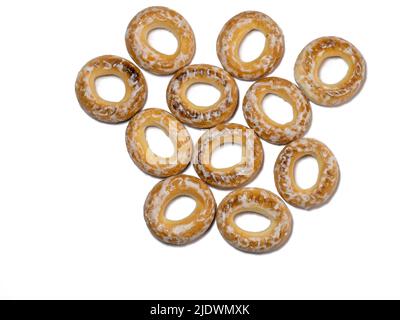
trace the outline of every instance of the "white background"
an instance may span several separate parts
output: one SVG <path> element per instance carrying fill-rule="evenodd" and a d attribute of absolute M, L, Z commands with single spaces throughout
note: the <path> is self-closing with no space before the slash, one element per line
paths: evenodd
<path fill-rule="evenodd" d="M 317 0 L 309 1 L 224 0 L 212 1 L 2 1 L 0 5 L 1 61 L 0 92 L 0 151 L 0 298 L 210 298 L 267 299 L 290 298 L 400 298 L 400 245 L 399 174 L 399 49 L 398 32 L 400 28 L 397 1 L 337 1 L 327 4 Z M 114 54 L 129 58 L 124 41 L 125 30 L 131 18 L 141 9 L 156 4 L 169 6 L 182 14 L 190 23 L 196 35 L 197 51 L 193 62 L 220 65 L 215 50 L 217 36 L 224 23 L 234 15 L 244 10 L 259 10 L 269 15 L 280 25 L 285 35 L 286 53 L 281 65 L 273 74 L 293 81 L 293 68 L 297 55 L 308 42 L 320 36 L 331 35 L 340 36 L 354 43 L 368 62 L 368 79 L 361 93 L 350 104 L 331 109 L 313 105 L 313 125 L 307 136 L 317 138 L 328 145 L 339 161 L 342 177 L 338 192 L 328 206 L 309 212 L 290 207 L 295 221 L 294 232 L 289 242 L 281 251 L 268 255 L 250 255 L 235 250 L 222 239 L 215 225 L 200 241 L 182 248 L 163 245 L 151 236 L 144 222 L 142 208 L 146 195 L 159 180 L 145 175 L 133 164 L 126 150 L 124 138 L 126 124 L 110 125 L 99 123 L 86 115 L 75 100 L 74 85 L 77 72 L 90 59 L 103 54 Z M 277 192 L 273 182 L 273 164 L 281 148 L 264 142 L 265 160 L 263 171 L 251 185 Z M 146 106 L 166 109 L 165 90 L 170 77 L 157 77 L 144 72 L 149 88 L 149 95 Z M 242 97 L 251 83 L 238 81 Z M 217 203 L 228 193 L 213 189 Z M 245 124 L 240 107 L 233 121 Z M 193 140 L 197 141 L 202 131 L 190 129 Z M 187 174 L 195 174 L 191 167 Z"/>

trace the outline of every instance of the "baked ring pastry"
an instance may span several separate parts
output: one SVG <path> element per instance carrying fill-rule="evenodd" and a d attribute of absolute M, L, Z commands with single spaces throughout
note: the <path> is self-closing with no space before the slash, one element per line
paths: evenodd
<path fill-rule="evenodd" d="M 230 189 L 245 185 L 253 180 L 259 172 L 263 163 L 263 150 L 261 142 L 253 130 L 239 124 L 230 123 L 226 124 L 220 124 L 213 128 L 206 131 L 200 138 L 196 146 L 194 164 L 194 168 L 201 179 L 211 186 L 222 189 Z M 242 146 L 242 155 L 240 163 L 227 168 L 216 168 L 212 166 L 211 161 L 212 154 L 215 149 L 225 144 L 237 144 Z"/>
<path fill-rule="evenodd" d="M 227 195 L 218 206 L 216 220 L 219 231 L 225 240 L 234 247 L 240 250 L 251 253 L 269 253 L 282 247 L 288 240 L 291 234 L 293 223 L 292 216 L 288 208 L 280 198 L 271 192 L 263 189 L 255 188 L 242 188 L 234 191 Z M 235 218 L 243 212 L 255 212 L 269 219 L 271 223 L 267 229 L 259 232 L 252 232 L 244 230 L 235 223 Z"/>
<path fill-rule="evenodd" d="M 340 176 L 339 167 L 336 159 L 333 153 L 329 150 L 327 146 L 314 139 L 304 138 L 295 141 L 286 146 L 279 155 L 276 161 L 274 170 L 275 182 L 278 191 L 285 201 L 294 206 L 304 209 L 312 209 L 321 206 L 325 203 L 332 197 L 336 190 L 339 182 Z M 317 181 L 311 188 L 305 189 L 300 188 L 296 182 L 295 177 L 295 165 L 300 159 L 307 156 L 310 156 L 316 159 L 319 167 L 319 173 Z"/>
<path fill-rule="evenodd" d="M 131 21 L 126 32 L 126 45 L 129 53 L 132 58 L 140 67 L 154 74 L 161 75 L 167 75 L 172 74 L 181 68 L 189 64 L 192 60 L 194 56 L 196 47 L 194 34 L 188 22 L 178 13 L 168 8 L 157 6 L 145 9 L 138 13 Z M 178 47 L 175 53 L 171 55 L 164 54 L 158 51 L 151 46 L 148 41 L 148 34 L 155 29 L 164 29 L 170 31 L 176 38 L 178 42 Z"/>
<path fill-rule="evenodd" d="M 244 116 L 248 124 L 257 134 L 260 137 L 268 142 L 279 145 L 286 144 L 303 137 L 310 127 L 312 118 L 312 113 L 310 104 L 308 100 L 297 86 L 289 81 L 281 78 L 273 77 L 262 79 L 259 80 L 251 86 L 244 97 L 243 106 Z M 264 98 L 269 94 L 273 94 L 278 96 L 283 99 L 291 105 L 293 110 L 293 118 L 290 122 L 283 124 L 278 123 L 274 121 L 264 112 L 262 103 Z"/>
<path fill-rule="evenodd" d="M 295 66 L 295 78 L 297 83 L 311 101 L 319 105 L 328 107 L 341 105 L 351 100 L 361 89 L 365 81 L 366 75 L 366 63 L 363 57 L 356 47 L 349 42 L 343 39 L 335 37 L 323 37 L 313 41 L 304 48 L 298 57 Z M 342 80 L 335 84 L 327 84 L 321 81 L 319 73 L 321 67 L 326 60 L 334 57 L 338 57 L 343 59 L 348 65 L 348 71 L 346 75 Z"/>
<path fill-rule="evenodd" d="M 169 113 L 161 109 L 151 108 L 142 111 L 132 118 L 128 125 L 126 132 L 126 143 L 128 151 L 133 161 L 141 170 L 150 175 L 157 177 L 163 178 L 178 174 L 185 170 L 191 161 L 192 153 L 192 140 L 186 128 L 174 117 Z M 162 130 L 169 137 L 175 148 L 174 153 L 171 157 L 162 157 L 155 154 L 150 148 L 146 139 L 146 129 L 150 127 L 156 127 Z"/>
<path fill-rule="evenodd" d="M 151 191 L 147 197 L 144 206 L 144 217 L 147 225 L 153 235 L 159 240 L 167 244 L 180 245 L 184 245 L 193 242 L 205 233 L 210 227 L 214 220 L 216 208 L 215 200 L 211 191 L 205 183 L 196 177 L 185 175 L 178 175 L 166 179 L 158 183 Z M 172 201 L 181 196 L 187 196 L 193 198 L 196 202 L 196 206 L 193 212 L 185 218 L 177 221 L 166 219 L 166 210 L 168 206 Z"/>
<path fill-rule="evenodd" d="M 225 24 L 220 33 L 217 42 L 217 52 L 219 59 L 225 70 L 235 77 L 244 80 L 256 80 L 269 74 L 274 71 L 281 61 L 284 53 L 284 37 L 282 32 L 278 25 L 268 16 L 263 13 L 254 11 L 245 11 L 233 17 Z M 266 39 L 264 48 L 259 57 L 252 61 L 248 62 L 244 62 L 239 55 L 239 49 L 242 42 L 247 35 L 253 30 L 257 30 L 263 33 Z"/>
<path fill-rule="evenodd" d="M 142 109 L 145 103 L 147 95 L 147 87 L 145 79 L 141 71 L 131 62 L 123 58 L 110 55 L 106 55 L 95 58 L 84 65 L 78 74 L 75 85 L 75 90 L 78 101 L 85 112 L 92 117 L 97 120 L 108 123 L 118 123 L 126 121 L 133 117 L 138 111 Z M 97 92 L 95 83 L 96 79 L 104 76 L 116 76 L 124 82 L 125 86 L 125 95 L 121 101 L 117 102 L 108 101 L 101 98 Z"/>
<path fill-rule="evenodd" d="M 239 92 L 235 80 L 223 69 L 214 66 L 203 64 L 198 65 L 190 65 L 178 71 L 171 80 L 168 86 L 167 93 L 167 100 L 169 108 L 178 120 L 190 126 L 197 128 L 209 128 L 228 121 L 234 114 L 238 106 Z M 216 103 L 208 107 L 198 106 L 192 103 L 187 97 L 187 92 L 191 85 L 201 83 L 212 85 L 220 91 L 220 97 Z"/>

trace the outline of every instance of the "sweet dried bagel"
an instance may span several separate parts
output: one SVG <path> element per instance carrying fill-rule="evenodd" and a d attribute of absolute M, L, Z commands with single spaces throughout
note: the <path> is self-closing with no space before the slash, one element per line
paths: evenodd
<path fill-rule="evenodd" d="M 240 250 L 252 253 L 268 253 L 278 249 L 284 245 L 291 235 L 293 222 L 291 214 L 288 208 L 280 198 L 271 192 L 257 188 L 242 188 L 234 191 L 224 198 L 218 207 L 216 219 L 218 228 L 221 234 L 226 241 L 234 247 Z M 245 231 L 235 223 L 235 218 L 243 212 L 254 212 L 264 216 L 270 220 L 271 224 L 266 230 L 258 232 Z"/>
<path fill-rule="evenodd" d="M 153 176 L 163 178 L 178 174 L 185 170 L 191 161 L 192 153 L 192 140 L 186 128 L 174 117 L 169 113 L 160 109 L 153 108 L 144 110 L 131 119 L 126 131 L 126 143 L 128 151 L 133 161 L 142 171 Z M 146 139 L 146 129 L 150 127 L 156 127 L 162 130 L 169 137 L 175 148 L 173 156 L 167 158 L 156 155 L 150 148 Z"/>
<path fill-rule="evenodd" d="M 219 125 L 206 131 L 200 138 L 196 146 L 194 164 L 194 168 L 201 179 L 210 185 L 222 189 L 230 189 L 241 186 L 250 182 L 257 175 L 261 168 L 263 163 L 263 150 L 261 142 L 253 130 L 241 125 L 232 123 Z M 215 149 L 225 144 L 237 144 L 242 146 L 242 157 L 241 162 L 233 166 L 226 168 L 216 168 L 212 166 L 211 161 L 212 154 Z"/>
<path fill-rule="evenodd" d="M 243 104 L 243 110 L 245 118 L 249 126 L 263 139 L 274 144 L 280 145 L 289 143 L 304 136 L 310 127 L 312 118 L 312 113 L 309 101 L 303 94 L 299 88 L 294 84 L 284 79 L 273 77 L 259 80 L 250 87 L 245 96 Z M 263 100 L 268 94 L 273 94 L 279 96 L 291 105 L 293 110 L 293 118 L 290 122 L 283 124 L 278 123 L 272 120 L 263 110 Z"/>
<path fill-rule="evenodd" d="M 333 153 L 322 143 L 314 139 L 308 139 L 304 138 L 295 141 L 286 146 L 279 155 L 276 161 L 274 171 L 276 187 L 285 201 L 294 206 L 304 209 L 312 209 L 320 206 L 327 202 L 333 195 L 336 190 L 340 176 L 338 163 Z M 319 167 L 319 173 L 317 181 L 311 188 L 303 189 L 298 186 L 295 179 L 295 165 L 300 159 L 307 156 L 313 157 L 317 160 Z"/>
<path fill-rule="evenodd" d="M 169 108 L 174 115 L 182 122 L 196 128 L 209 128 L 228 121 L 234 114 L 237 108 L 239 95 L 238 88 L 235 81 L 225 70 L 210 65 L 202 64 L 200 65 L 190 65 L 178 71 L 170 81 L 167 91 L 167 100 Z M 187 90 L 194 84 L 202 83 L 211 85 L 220 91 L 220 97 L 216 103 L 208 107 L 198 106 L 192 103 L 187 97 Z"/>
<path fill-rule="evenodd" d="M 145 79 L 142 73 L 134 64 L 127 60 L 120 57 L 109 55 L 105 55 L 96 58 L 90 61 L 82 68 L 78 74 L 75 85 L 76 96 L 83 110 L 92 117 L 100 121 L 108 123 L 117 123 L 126 121 L 133 117 L 138 111 L 142 109 L 145 103 L 147 95 L 147 87 Z M 117 102 L 113 102 L 102 99 L 97 92 L 95 83 L 96 79 L 103 76 L 117 76 L 125 83 L 125 95 L 121 101 Z"/>
<path fill-rule="evenodd" d="M 167 179 L 158 183 L 151 191 L 147 197 L 144 207 L 144 217 L 147 225 L 154 236 L 161 241 L 165 243 L 177 245 L 184 245 L 194 241 L 204 234 L 210 227 L 214 219 L 216 207 L 215 201 L 211 191 L 206 184 L 199 179 L 188 175 L 178 175 Z M 166 218 L 166 210 L 169 204 L 175 199 L 181 196 L 187 196 L 193 198 L 196 202 L 196 207 L 190 215 L 183 219 L 176 221 L 170 220 Z"/>
<path fill-rule="evenodd" d="M 284 39 L 282 31 L 276 23 L 269 17 L 261 12 L 249 11 L 245 11 L 231 18 L 224 26 L 218 37 L 217 44 L 217 53 L 220 61 L 224 68 L 232 75 L 237 78 L 244 80 L 256 80 L 273 72 L 281 61 L 284 53 Z M 259 57 L 252 61 L 248 62 L 242 61 L 239 55 L 239 49 L 242 42 L 247 35 L 253 30 L 257 30 L 261 32 L 265 35 L 265 45 L 263 50 Z"/>
<path fill-rule="evenodd" d="M 195 39 L 194 34 L 188 22 L 178 13 L 168 8 L 167 7 L 150 7 L 138 13 L 131 21 L 127 29 L 126 36 L 126 45 L 129 53 L 132 58 L 139 66 L 152 73 L 159 75 L 167 75 L 172 74 L 181 68 L 189 64 L 193 59 L 195 52 Z M 178 47 L 175 53 L 171 55 L 164 54 L 158 51 L 151 46 L 148 41 L 148 34 L 155 29 L 164 29 L 170 31 L 176 38 L 178 42 Z"/>
<path fill-rule="evenodd" d="M 297 59 L 295 67 L 295 78 L 300 87 L 309 99 L 316 104 L 324 106 L 337 106 L 345 103 L 352 99 L 361 89 L 366 77 L 366 63 L 363 57 L 356 47 L 347 41 L 336 37 L 323 37 L 313 41 L 304 48 Z M 342 80 L 335 84 L 327 84 L 321 81 L 319 73 L 322 65 L 327 58 L 340 57 L 348 64 L 348 71 L 346 75 Z"/>

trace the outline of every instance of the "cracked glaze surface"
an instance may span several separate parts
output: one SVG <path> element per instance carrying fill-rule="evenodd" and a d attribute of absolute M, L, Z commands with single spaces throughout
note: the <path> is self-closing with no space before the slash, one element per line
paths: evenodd
<path fill-rule="evenodd" d="M 83 110 L 92 117 L 100 121 L 108 123 L 117 123 L 126 121 L 133 117 L 138 111 L 142 109 L 145 103 L 147 95 L 147 87 L 145 79 L 139 68 L 129 61 L 120 57 L 109 55 L 104 55 L 91 60 L 82 68 L 78 74 L 75 85 L 76 96 Z M 117 76 L 125 83 L 125 94 L 122 100 L 118 102 L 113 102 L 102 99 L 97 92 L 95 83 L 96 79 L 103 76 Z"/>
<path fill-rule="evenodd" d="M 295 67 L 295 78 L 300 87 L 311 101 L 319 105 L 326 106 L 336 106 L 341 105 L 351 100 L 361 89 L 365 81 L 366 75 L 366 63 L 363 57 L 356 47 L 347 41 L 343 39 L 335 37 L 323 37 L 313 41 L 304 48 L 297 59 Z M 340 57 L 348 64 L 348 71 L 346 75 L 342 80 L 335 84 L 326 84 L 321 81 L 319 74 L 321 66 L 325 60 L 334 57 Z"/>
<path fill-rule="evenodd" d="M 153 176 L 163 178 L 178 174 L 185 170 L 191 161 L 192 153 L 192 140 L 186 128 L 174 117 L 169 113 L 161 109 L 151 108 L 144 110 L 136 115 L 129 123 L 126 132 L 126 143 L 129 154 L 136 165 L 144 172 Z M 162 157 L 155 154 L 149 147 L 146 137 L 146 129 L 149 127 L 156 127 L 162 130 L 170 139 L 174 147 L 174 154 L 170 157 Z"/>
<path fill-rule="evenodd" d="M 147 197 L 144 206 L 144 217 L 147 225 L 154 236 L 161 241 L 165 243 L 177 245 L 184 245 L 194 241 L 204 234 L 208 230 L 212 224 L 215 216 L 216 206 L 214 198 L 211 191 L 205 183 L 198 178 L 186 175 L 179 175 L 167 179 L 158 183 L 151 191 Z M 190 215 L 183 219 L 176 221 L 168 220 L 165 215 L 168 205 L 175 199 L 181 196 L 187 196 L 193 198 L 196 202 L 196 207 Z"/>
<path fill-rule="evenodd" d="M 172 74 L 181 68 L 189 64 L 192 60 L 194 56 L 196 47 L 194 34 L 188 22 L 178 13 L 166 7 L 150 7 L 138 13 L 131 21 L 126 32 L 126 44 L 129 54 L 137 64 L 149 72 L 159 75 L 167 75 Z M 151 46 L 148 41 L 148 33 L 156 29 L 164 29 L 170 31 L 176 38 L 178 42 L 178 47 L 175 53 L 171 55 L 164 54 L 158 51 Z"/>
<path fill-rule="evenodd" d="M 251 86 L 244 97 L 243 106 L 243 110 L 244 116 L 249 126 L 263 139 L 274 144 L 280 145 L 289 143 L 304 136 L 310 127 L 312 118 L 312 113 L 310 104 L 308 100 L 296 85 L 284 79 L 273 77 L 263 79 L 259 80 Z M 293 120 L 285 124 L 281 124 L 274 121 L 264 112 L 262 102 L 267 94 L 274 94 L 282 98 L 292 106 L 293 112 Z"/>
<path fill-rule="evenodd" d="M 250 182 L 254 179 L 261 169 L 263 162 L 263 150 L 261 142 L 253 130 L 239 124 L 230 123 L 226 124 L 220 124 L 213 128 L 206 131 L 200 138 L 196 146 L 194 164 L 194 168 L 201 179 L 210 185 L 217 188 L 224 189 L 230 189 L 241 186 Z M 211 161 L 212 154 L 216 149 L 225 144 L 237 144 L 242 146 L 242 155 L 240 163 L 227 168 L 216 168 L 212 166 Z"/>
<path fill-rule="evenodd" d="M 218 207 L 216 219 L 218 228 L 221 234 L 226 241 L 234 247 L 240 250 L 252 253 L 267 253 L 278 249 L 286 243 L 291 235 L 293 222 L 291 214 L 288 208 L 280 198 L 271 192 L 263 189 L 255 188 L 243 188 L 234 191 L 224 198 Z M 264 216 L 270 220 L 271 224 L 266 230 L 258 232 L 252 232 L 241 229 L 235 222 L 235 218 L 240 214 L 245 212 L 254 212 Z"/>
<path fill-rule="evenodd" d="M 274 171 L 276 187 L 285 201 L 294 206 L 304 209 L 312 209 L 320 206 L 327 202 L 332 197 L 336 190 L 338 185 L 340 173 L 337 161 L 333 153 L 322 143 L 314 139 L 304 138 L 295 141 L 286 146 L 279 155 L 276 161 Z M 317 160 L 319 168 L 319 173 L 317 181 L 311 188 L 303 189 L 298 186 L 295 180 L 295 166 L 297 161 L 306 156 L 314 157 Z"/>
<path fill-rule="evenodd" d="M 244 80 L 256 80 L 273 72 L 281 61 L 284 53 L 284 37 L 282 32 L 278 25 L 269 17 L 263 13 L 254 11 L 245 11 L 231 18 L 224 26 L 219 35 L 217 42 L 217 52 L 219 59 L 225 70 L 226 70 L 235 77 Z M 265 45 L 263 50 L 259 57 L 254 60 L 249 62 L 245 62 L 240 59 L 239 52 L 240 45 L 249 32 L 256 30 L 262 32 L 265 36 Z"/>
<path fill-rule="evenodd" d="M 198 65 L 190 65 L 178 71 L 171 80 L 168 86 L 167 93 L 167 100 L 169 108 L 174 115 L 182 122 L 193 127 L 200 128 L 210 128 L 227 121 L 233 116 L 238 106 L 239 92 L 235 80 L 223 69 L 214 66 L 203 64 Z M 192 103 L 187 97 L 187 91 L 192 84 L 203 83 L 211 85 L 220 91 L 220 97 L 216 103 L 208 107 L 198 106 Z"/>

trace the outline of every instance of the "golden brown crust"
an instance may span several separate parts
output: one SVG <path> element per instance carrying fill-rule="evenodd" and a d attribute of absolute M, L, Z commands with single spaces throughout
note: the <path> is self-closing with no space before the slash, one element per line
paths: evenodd
<path fill-rule="evenodd" d="M 216 206 L 214 198 L 211 191 L 206 184 L 199 179 L 188 175 L 178 175 L 160 182 L 152 189 L 147 198 L 144 207 L 144 217 L 147 225 L 154 236 L 162 242 L 175 245 L 184 245 L 193 242 L 205 233 L 209 229 L 213 222 L 215 216 Z M 196 207 L 190 215 L 183 219 L 176 221 L 168 220 L 165 215 L 167 207 L 173 200 L 180 196 L 187 196 L 193 198 L 196 202 Z"/>
<path fill-rule="evenodd" d="M 178 174 L 185 170 L 191 161 L 192 153 L 192 140 L 186 128 L 174 117 L 169 113 L 161 109 L 151 108 L 139 113 L 130 121 L 126 131 L 126 143 L 129 154 L 136 165 L 144 172 L 153 176 L 163 178 Z M 164 131 L 169 137 L 175 148 L 173 156 L 167 158 L 156 155 L 150 148 L 146 139 L 146 129 L 149 127 L 156 127 Z"/>
<path fill-rule="evenodd" d="M 295 141 L 286 146 L 279 155 L 276 161 L 274 171 L 275 179 L 275 183 L 278 191 L 285 201 L 294 206 L 304 209 L 312 209 L 320 206 L 327 202 L 332 197 L 336 190 L 339 182 L 340 175 L 338 163 L 333 153 L 329 150 L 327 146 L 315 139 L 307 139 L 303 138 Z M 312 156 L 317 160 L 319 167 L 319 174 L 318 179 L 314 186 L 308 189 L 303 189 L 298 186 L 295 180 L 295 174 L 294 172 L 297 161 L 306 156 Z"/>
<path fill-rule="evenodd" d="M 201 179 L 210 185 L 217 188 L 224 189 L 230 189 L 245 185 L 253 180 L 257 175 L 261 169 L 263 162 L 263 150 L 261 142 L 253 130 L 239 124 L 230 123 L 219 125 L 206 131 L 200 138 L 196 146 L 194 164 L 194 168 Z M 211 159 L 213 151 L 220 146 L 233 143 L 238 144 L 242 146 L 242 158 L 240 163 L 228 168 L 216 168 L 212 166 Z"/>
<path fill-rule="evenodd" d="M 284 53 L 284 39 L 282 31 L 276 23 L 269 17 L 261 12 L 251 11 L 245 11 L 231 18 L 224 26 L 218 37 L 217 44 L 217 52 L 219 59 L 225 70 L 235 77 L 244 80 L 256 80 L 269 74 L 274 71 L 281 61 Z M 253 30 L 257 30 L 261 32 L 265 35 L 266 39 L 265 45 L 263 50 L 259 57 L 254 60 L 249 62 L 245 62 L 240 59 L 239 52 L 240 45 L 247 34 Z"/>
<path fill-rule="evenodd" d="M 178 13 L 168 8 L 156 6 L 147 8 L 138 13 L 132 20 L 129 25 L 126 32 L 126 45 L 129 53 L 132 58 L 139 66 L 152 73 L 159 75 L 167 75 L 172 74 L 181 68 L 189 64 L 192 60 L 194 56 L 196 47 L 194 34 L 188 22 Z M 174 54 L 170 55 L 163 54 L 152 47 L 148 42 L 148 33 L 155 29 L 165 29 L 174 34 L 178 42 L 178 46 L 177 50 Z"/>
<path fill-rule="evenodd" d="M 235 80 L 223 69 L 214 66 L 203 64 L 198 65 L 190 65 L 178 71 L 171 80 L 167 90 L 167 100 L 169 108 L 174 115 L 182 122 L 196 128 L 209 128 L 228 121 L 234 114 L 238 105 L 239 92 Z M 218 101 L 209 107 L 198 106 L 189 101 L 186 95 L 187 90 L 192 85 L 197 83 L 204 83 L 212 85 L 220 91 L 220 97 Z"/>
<path fill-rule="evenodd" d="M 257 188 L 242 188 L 234 191 L 224 198 L 218 207 L 216 219 L 219 231 L 226 241 L 234 247 L 240 250 L 251 253 L 268 253 L 276 250 L 282 247 L 288 240 L 291 234 L 293 222 L 291 214 L 288 208 L 280 198 L 271 192 Z M 255 212 L 264 216 L 270 220 L 271 224 L 265 231 L 255 232 L 246 231 L 237 226 L 235 219 L 238 215 L 245 212 Z"/>
<path fill-rule="evenodd" d="M 343 39 L 335 37 L 323 37 L 313 41 L 304 48 L 297 59 L 295 67 L 295 78 L 297 83 L 311 101 L 319 105 L 328 107 L 341 105 L 352 99 L 361 89 L 365 81 L 366 75 L 366 63 L 363 57 L 356 47 L 349 42 Z M 321 81 L 319 74 L 320 68 L 325 60 L 333 57 L 340 57 L 347 63 L 349 68 L 347 74 L 342 80 L 335 84 L 326 84 Z"/>
<path fill-rule="evenodd" d="M 104 55 L 91 60 L 82 68 L 78 74 L 75 85 L 76 96 L 83 110 L 92 117 L 100 121 L 108 123 L 118 123 L 126 121 L 133 117 L 138 111 L 142 109 L 145 103 L 147 95 L 147 87 L 145 79 L 139 68 L 129 61 L 120 57 L 109 55 Z M 125 95 L 121 101 L 117 102 L 106 101 L 99 96 L 97 92 L 95 83 L 96 79 L 103 76 L 117 76 L 124 82 L 126 91 Z"/>
<path fill-rule="evenodd" d="M 297 86 L 285 79 L 274 77 L 271 77 L 259 80 L 251 86 L 247 92 L 243 102 L 243 108 L 244 116 L 249 126 L 256 132 L 258 136 L 267 141 L 274 144 L 280 145 L 289 143 L 304 136 L 311 126 L 312 114 L 310 103 Z M 274 121 L 264 112 L 262 104 L 264 97 L 269 94 L 274 94 L 282 98 L 292 106 L 293 112 L 293 120 L 285 124 L 281 124 Z"/>

